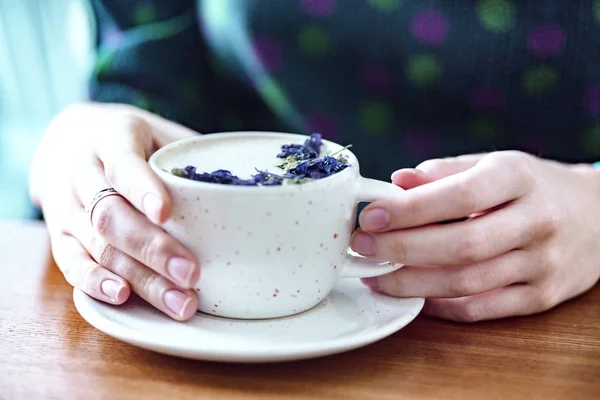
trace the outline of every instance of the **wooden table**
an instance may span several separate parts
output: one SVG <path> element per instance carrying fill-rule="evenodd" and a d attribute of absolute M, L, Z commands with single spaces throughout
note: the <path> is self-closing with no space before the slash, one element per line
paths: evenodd
<path fill-rule="evenodd" d="M 351 352 L 314 360 L 269 365 L 233 365 L 184 360 L 143 350 L 118 341 L 96 330 L 80 317 L 72 303 L 72 288 L 66 283 L 49 256 L 47 233 L 41 224 L 0 222 L 0 399 L 181 399 L 185 398 L 270 399 L 326 398 L 367 399 L 600 399 L 600 287 L 543 315 L 467 325 L 451 323 L 420 316 L 405 329 L 373 345 Z"/>

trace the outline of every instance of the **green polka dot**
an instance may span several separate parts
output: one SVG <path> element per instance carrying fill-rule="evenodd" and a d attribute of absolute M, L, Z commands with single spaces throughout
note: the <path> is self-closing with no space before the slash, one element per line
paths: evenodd
<path fill-rule="evenodd" d="M 388 12 L 394 11 L 399 5 L 400 4 L 400 0 L 369 0 L 369 4 L 375 8 L 381 11 Z"/>
<path fill-rule="evenodd" d="M 317 26 L 305 26 L 300 30 L 298 38 L 298 45 L 301 51 L 310 55 L 325 55 L 331 50 L 331 39 L 328 33 L 323 29 Z"/>
<path fill-rule="evenodd" d="M 414 83 L 424 86 L 429 86 L 435 84 L 439 79 L 442 72 L 442 68 L 435 56 L 424 54 L 426 55 L 416 55 L 411 57 L 408 62 L 407 71 L 409 79 Z"/>
<path fill-rule="evenodd" d="M 596 19 L 600 24 L 600 0 L 595 0 L 594 3 L 594 14 Z"/>
<path fill-rule="evenodd" d="M 385 103 L 381 101 L 369 101 L 364 103 L 359 112 L 359 116 L 362 127 L 367 133 L 374 134 L 380 134 L 390 130 L 392 119 L 392 112 L 389 106 Z"/>
<path fill-rule="evenodd" d="M 537 95 L 545 93 L 551 90 L 557 85 L 559 78 L 558 74 L 555 69 L 549 66 L 540 66 L 531 69 L 526 72 L 523 79 L 523 84 L 526 91 L 532 95 Z"/>
<path fill-rule="evenodd" d="M 479 0 L 477 7 L 478 15 L 483 25 L 488 29 L 495 32 L 506 32 L 514 25 L 514 8 L 513 4 L 506 0 Z"/>
<path fill-rule="evenodd" d="M 472 138 L 480 142 L 487 142 L 492 140 L 498 137 L 499 133 L 499 129 L 497 121 L 489 118 L 477 118 L 473 120 L 469 123 Z"/>
<path fill-rule="evenodd" d="M 596 157 L 600 156 L 600 125 L 596 125 L 587 131 L 584 135 L 583 141 L 584 149 L 585 153 L 591 156 L 596 156 Z"/>
<path fill-rule="evenodd" d="M 157 15 L 157 10 L 152 2 L 144 2 L 135 7 L 134 12 L 134 20 L 136 25 L 143 25 L 151 23 L 156 21 Z"/>

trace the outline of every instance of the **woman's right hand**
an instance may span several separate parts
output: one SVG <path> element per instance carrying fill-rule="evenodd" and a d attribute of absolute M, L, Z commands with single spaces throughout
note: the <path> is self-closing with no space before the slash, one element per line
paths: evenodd
<path fill-rule="evenodd" d="M 43 136 L 33 161 L 30 176 L 30 192 L 33 202 L 42 209 L 49 232 L 54 259 L 69 283 L 96 299 L 115 305 L 124 303 L 133 291 L 153 306 L 176 320 L 187 320 L 195 314 L 198 299 L 192 288 L 200 276 L 199 263 L 192 253 L 158 226 L 168 218 L 171 210 L 171 201 L 165 188 L 147 163 L 148 157 L 157 149 L 172 141 L 197 135 L 196 132 L 129 105 L 88 103 L 71 106 L 54 119 Z M 98 191 L 112 186 L 121 195 L 105 197 L 99 201 L 90 216 L 86 209 Z"/>

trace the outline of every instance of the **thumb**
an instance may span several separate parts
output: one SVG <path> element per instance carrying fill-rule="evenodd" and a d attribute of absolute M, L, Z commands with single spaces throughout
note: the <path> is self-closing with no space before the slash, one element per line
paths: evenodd
<path fill-rule="evenodd" d="M 482 153 L 448 158 L 433 159 L 425 161 L 420 164 L 415 168 L 407 168 L 398 170 L 393 173 L 391 177 L 393 183 L 407 190 L 429 183 L 439 180 L 452 175 L 466 171 L 476 165 L 486 154 Z"/>

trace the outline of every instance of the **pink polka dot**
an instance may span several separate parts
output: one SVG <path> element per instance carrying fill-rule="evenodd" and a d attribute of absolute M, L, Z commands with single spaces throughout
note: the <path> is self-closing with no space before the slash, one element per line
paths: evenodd
<path fill-rule="evenodd" d="M 282 62 L 282 55 L 281 46 L 276 42 L 269 38 L 264 37 L 262 38 L 255 38 L 254 43 L 254 50 L 259 58 L 263 66 L 268 70 L 272 72 L 277 71 L 280 69 Z"/>
<path fill-rule="evenodd" d="M 383 67 L 375 66 L 371 66 L 364 68 L 361 75 L 361 79 L 365 87 L 376 92 L 381 92 L 386 90 L 390 88 L 391 81 L 391 77 L 389 71 Z"/>
<path fill-rule="evenodd" d="M 478 87 L 472 92 L 471 97 L 471 106 L 476 109 L 486 112 L 496 112 L 501 109 L 505 107 L 506 101 L 503 93 L 497 90 L 492 89 L 487 87 Z"/>
<path fill-rule="evenodd" d="M 406 141 L 406 146 L 409 150 L 412 153 L 419 157 L 429 157 L 434 155 L 438 147 L 438 142 L 436 137 L 431 130 L 423 128 L 413 128 L 408 133 Z"/>
<path fill-rule="evenodd" d="M 593 117 L 600 117 L 600 84 L 596 84 L 596 85 L 590 88 L 587 93 L 585 101 L 586 107 L 589 113 Z"/>
<path fill-rule="evenodd" d="M 335 141 L 339 139 L 339 131 L 336 122 L 330 117 L 326 115 L 322 114 L 314 114 L 308 117 L 307 121 L 310 132 L 318 132 L 322 134 L 326 139 L 330 140 Z"/>
<path fill-rule="evenodd" d="M 327 17 L 333 14 L 335 6 L 335 0 L 299 0 L 302 7 L 308 14 L 319 17 Z"/>
<path fill-rule="evenodd" d="M 529 34 L 528 41 L 528 46 L 532 53 L 540 57 L 551 57 L 559 55 L 564 46 L 566 35 L 563 29 L 559 26 L 552 24 L 545 24 L 537 27 Z"/>
<path fill-rule="evenodd" d="M 440 14 L 431 10 L 421 10 L 413 18 L 410 25 L 410 30 L 413 36 L 424 44 L 432 46 L 441 46 L 445 41 L 448 33 L 449 27 L 447 20 Z"/>

